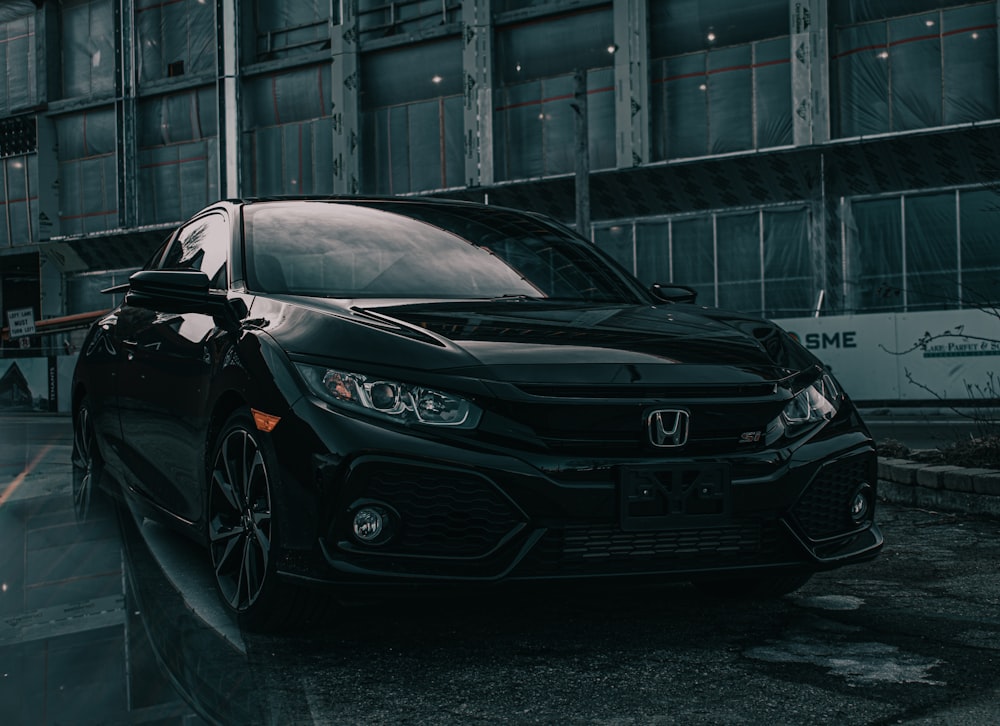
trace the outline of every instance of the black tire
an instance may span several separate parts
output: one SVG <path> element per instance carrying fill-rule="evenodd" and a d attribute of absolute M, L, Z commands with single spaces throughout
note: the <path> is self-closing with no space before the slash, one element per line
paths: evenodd
<path fill-rule="evenodd" d="M 104 466 L 97 442 L 93 420 L 92 409 L 87 398 L 83 397 L 76 407 L 73 420 L 74 430 L 72 456 L 72 490 L 74 509 L 78 521 L 85 521 L 93 517 L 96 503 L 99 499 L 98 489 L 101 484 Z"/>
<path fill-rule="evenodd" d="M 763 575 L 750 577 L 744 576 L 716 579 L 695 579 L 693 583 L 701 592 L 714 597 L 740 599 L 773 599 L 794 592 L 806 584 L 813 577 L 811 572 Z"/>
<path fill-rule="evenodd" d="M 249 414 L 242 411 L 231 416 L 224 425 L 215 444 L 209 472 L 207 521 L 210 556 L 216 587 L 226 608 L 236 616 L 241 625 L 251 629 L 266 629 L 272 620 L 279 597 L 275 571 L 278 542 L 276 523 L 273 514 L 272 480 L 274 467 Z"/>
<path fill-rule="evenodd" d="M 207 535 L 216 588 L 225 606 L 243 628 L 255 631 L 279 631 L 311 625 L 321 616 L 326 601 L 319 593 L 279 579 L 276 566 L 281 554 L 281 534 L 277 512 L 280 505 L 280 483 L 277 463 L 266 434 L 258 431 L 248 410 L 244 409 L 233 413 L 225 422 L 216 440 L 208 474 Z"/>

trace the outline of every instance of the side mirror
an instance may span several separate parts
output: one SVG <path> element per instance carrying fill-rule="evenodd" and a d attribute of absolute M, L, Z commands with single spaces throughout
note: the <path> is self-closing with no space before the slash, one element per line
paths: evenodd
<path fill-rule="evenodd" d="M 128 305 L 170 312 L 200 312 L 210 303 L 209 280 L 205 273 L 197 270 L 141 270 L 129 277 L 129 287 L 124 300 Z"/>
<path fill-rule="evenodd" d="M 246 304 L 240 299 L 229 300 L 225 293 L 211 291 L 209 278 L 204 272 L 196 270 L 145 270 L 134 273 L 130 278 L 125 298 L 126 305 L 162 312 L 180 314 L 187 313 L 199 313 L 213 316 L 224 326 L 238 326 L 248 312 Z"/>
<path fill-rule="evenodd" d="M 653 283 L 650 287 L 650 292 L 657 298 L 665 302 L 680 303 L 695 303 L 697 298 L 697 291 L 693 288 L 686 285 Z"/>

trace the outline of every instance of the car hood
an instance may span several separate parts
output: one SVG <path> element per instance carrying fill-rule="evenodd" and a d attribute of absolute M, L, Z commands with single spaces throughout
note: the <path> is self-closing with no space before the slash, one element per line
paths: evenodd
<path fill-rule="evenodd" d="M 255 302 L 250 315 L 291 355 L 355 362 L 359 365 L 402 368 L 512 382 L 559 383 L 746 383 L 778 380 L 816 364 L 816 359 L 773 323 L 740 314 L 690 305 L 617 305 L 522 299 L 467 301 L 332 300 L 277 297 Z"/>

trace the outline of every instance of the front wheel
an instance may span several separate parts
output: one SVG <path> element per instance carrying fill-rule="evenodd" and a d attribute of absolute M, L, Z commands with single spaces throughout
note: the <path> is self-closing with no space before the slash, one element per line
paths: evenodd
<path fill-rule="evenodd" d="M 242 627 L 257 631 L 279 630 L 310 624 L 319 616 L 323 601 L 313 592 L 278 579 L 276 564 L 282 548 L 277 513 L 280 504 L 280 481 L 277 462 L 264 433 L 258 431 L 248 410 L 239 410 L 227 419 L 215 443 L 208 483 L 207 531 L 211 561 L 216 587 L 225 605 Z"/>
<path fill-rule="evenodd" d="M 278 596 L 275 569 L 275 559 L 278 541 L 273 512 L 273 468 L 250 416 L 241 412 L 228 418 L 216 443 L 209 479 L 208 510 L 208 534 L 210 553 L 217 589 L 228 609 L 237 616 L 241 624 L 251 628 L 263 627 L 272 616 Z"/>
<path fill-rule="evenodd" d="M 74 510 L 79 521 L 85 521 L 92 516 L 94 504 L 98 496 L 95 492 L 100 483 L 103 470 L 103 462 L 97 443 L 92 410 L 88 398 L 84 397 L 78 404 L 74 413 L 73 423 L 72 476 L 72 490 Z"/>

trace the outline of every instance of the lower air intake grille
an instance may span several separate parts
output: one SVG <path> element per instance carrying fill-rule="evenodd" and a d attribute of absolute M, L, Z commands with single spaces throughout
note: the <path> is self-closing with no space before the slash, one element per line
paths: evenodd
<path fill-rule="evenodd" d="M 523 577 L 557 575 L 582 576 L 586 575 L 681 571 L 696 568 L 767 562 L 778 550 L 777 525 L 753 523 L 710 528 L 649 532 L 623 532 L 613 527 L 575 527 L 550 531 L 519 566 L 515 575 Z"/>
<path fill-rule="evenodd" d="M 483 555 L 495 547 L 504 537 L 521 523 L 522 519 L 515 507 L 491 482 L 475 475 L 445 470 L 380 465 L 367 473 L 368 480 L 362 496 L 389 504 L 400 514 L 401 529 L 397 537 L 379 551 L 424 556 L 472 557 Z"/>
<path fill-rule="evenodd" d="M 792 509 L 793 516 L 808 537 L 815 540 L 850 532 L 857 528 L 850 515 L 851 500 L 861 483 L 873 483 L 874 456 L 852 458 L 826 465 L 820 469 Z"/>

